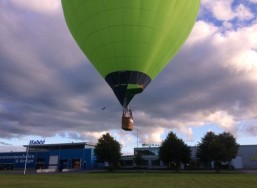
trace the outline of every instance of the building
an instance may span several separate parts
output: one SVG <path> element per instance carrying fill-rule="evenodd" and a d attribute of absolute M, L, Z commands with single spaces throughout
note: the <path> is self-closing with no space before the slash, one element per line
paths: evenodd
<path fill-rule="evenodd" d="M 104 168 L 104 163 L 97 163 L 94 151 L 95 144 L 84 142 L 78 143 L 71 143 L 49 144 L 32 143 L 28 145 L 25 145 L 26 151 L 22 152 L 4 152 L 0 153 L 0 170 L 21 170 L 25 169 L 32 170 L 36 170 L 39 172 L 46 172 L 67 171 L 76 169 L 85 170 L 90 170 L 98 168 Z M 141 147 L 134 148 L 134 155 L 123 156 L 120 162 L 121 168 L 135 168 L 134 156 L 138 153 L 142 153 L 142 163 L 141 168 L 150 169 L 163 169 L 168 167 L 163 162 L 159 160 L 159 146 L 155 145 L 144 145 Z M 235 159 L 233 159 L 231 164 L 233 165 L 235 169 L 257 169 L 257 145 L 241 145 L 239 148 L 238 154 Z M 191 166 L 182 166 L 182 168 L 205 168 L 204 165 L 197 165 L 196 151 L 197 147 L 191 147 L 192 162 Z"/>
<path fill-rule="evenodd" d="M 79 143 L 73 143 L 51 144 L 33 144 L 25 145 L 27 151 L 21 152 L 8 152 L 0 153 L 0 170 L 7 169 L 24 169 L 26 165 L 26 169 L 31 169 L 40 171 L 41 168 L 48 172 L 53 171 L 63 171 L 69 169 L 88 169 L 86 170 L 92 169 L 96 167 L 94 152 L 94 145 L 86 142 L 81 142 Z"/>
<path fill-rule="evenodd" d="M 134 148 L 134 153 L 135 154 L 130 156 L 123 156 L 121 162 L 121 167 L 126 168 L 135 168 L 136 166 L 135 162 L 134 161 L 134 155 L 135 155 L 139 152 L 142 154 L 142 163 L 141 168 L 154 169 L 158 169 L 167 168 L 167 167 L 161 160 L 160 162 L 158 154 L 159 152 L 159 147 L 153 146 L 148 146 L 146 147 L 142 147 Z M 239 148 L 237 156 L 231 162 L 231 163 L 235 169 L 257 169 L 257 145 L 240 145 Z M 191 147 L 191 154 L 192 164 L 186 164 L 191 166 L 186 167 L 189 168 L 205 168 L 207 167 L 202 164 L 197 164 L 197 160 L 196 153 L 197 148 L 195 147 Z M 182 168 L 187 168 L 183 166 L 182 166 Z"/>
<path fill-rule="evenodd" d="M 151 169 L 156 169 L 167 168 L 162 161 L 159 160 L 159 147 L 155 146 L 144 146 L 142 147 L 134 148 L 134 155 L 123 156 L 121 162 L 121 167 L 124 168 L 134 168 L 137 166 L 135 162 L 134 161 L 134 156 L 135 156 L 139 153 L 143 154 L 142 155 L 142 162 L 140 168 Z"/>
<path fill-rule="evenodd" d="M 239 147 L 239 149 L 237 157 L 232 161 L 235 167 L 247 169 L 257 169 L 257 145 L 243 145 Z"/>

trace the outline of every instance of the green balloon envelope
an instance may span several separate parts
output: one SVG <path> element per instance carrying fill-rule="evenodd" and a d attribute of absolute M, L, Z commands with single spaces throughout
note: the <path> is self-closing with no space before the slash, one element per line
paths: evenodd
<path fill-rule="evenodd" d="M 135 94 L 142 92 L 144 88 L 148 85 L 169 62 L 178 51 L 190 33 L 195 22 L 198 12 L 200 4 L 200 0 L 62 0 L 63 10 L 66 22 L 72 35 L 81 49 L 101 75 L 107 82 L 113 90 L 122 106 L 127 107 L 127 106 Z"/>

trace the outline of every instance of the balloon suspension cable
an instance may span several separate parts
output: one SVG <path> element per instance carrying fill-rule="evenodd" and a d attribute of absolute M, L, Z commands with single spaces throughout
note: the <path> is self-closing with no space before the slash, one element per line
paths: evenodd
<path fill-rule="evenodd" d="M 124 98 L 123 106 L 123 110 L 124 112 L 129 111 L 129 107 L 127 103 L 127 97 Z"/>
<path fill-rule="evenodd" d="M 123 116 L 128 117 L 132 117 L 132 111 L 129 107 L 129 106 L 124 104 L 123 107 Z"/>
<path fill-rule="evenodd" d="M 123 106 L 123 111 L 129 111 L 130 110 L 129 106 Z"/>

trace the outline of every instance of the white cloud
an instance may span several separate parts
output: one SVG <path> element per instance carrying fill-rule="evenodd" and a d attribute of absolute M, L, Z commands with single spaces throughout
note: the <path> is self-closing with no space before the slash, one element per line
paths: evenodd
<path fill-rule="evenodd" d="M 232 0 L 214 0 L 216 1 L 210 0 L 202 0 L 202 6 L 203 6 L 212 13 L 212 14 L 215 18 L 216 19 L 222 21 L 226 21 L 224 22 L 230 21 L 236 18 L 238 18 L 240 21 L 253 19 L 254 17 L 254 13 L 251 12 L 250 8 L 246 7 L 245 5 L 241 3 L 234 7 L 232 5 L 234 1 Z M 252 3 L 256 3 L 255 0 L 253 0 Z"/>
<path fill-rule="evenodd" d="M 10 0 L 11 3 L 16 6 L 23 9 L 26 9 L 41 13 L 54 13 L 58 12 L 58 11 L 61 7 L 61 1 L 59 0 Z"/>
<path fill-rule="evenodd" d="M 162 134 L 165 133 L 165 129 L 161 127 L 155 127 L 147 128 L 141 127 L 140 132 L 139 130 L 140 135 L 139 133 L 139 139 L 141 142 L 142 143 L 148 143 L 146 144 L 153 143 L 161 143 L 162 140 L 161 137 Z"/>
<path fill-rule="evenodd" d="M 231 31 L 227 32 L 224 36 L 218 34 L 216 39 L 219 38 L 219 40 L 215 40 L 215 44 L 217 47 L 221 47 L 225 50 L 234 55 L 227 57 L 226 62 L 227 63 L 223 65 L 226 67 L 230 66 L 230 70 L 235 70 L 245 74 L 249 79 L 253 79 L 257 82 L 257 62 L 256 64 L 257 54 L 256 50 L 257 48 L 257 24 L 248 27 L 242 28 L 236 31 Z"/>
<path fill-rule="evenodd" d="M 191 127 L 188 127 L 188 125 L 186 126 L 181 127 L 178 131 L 185 135 L 185 139 L 186 137 L 185 141 L 189 142 L 193 142 L 194 141 L 193 136 L 193 131 Z"/>
<path fill-rule="evenodd" d="M 229 30 L 233 29 L 233 24 L 232 23 L 228 21 L 224 21 L 223 24 L 223 26 L 225 30 Z"/>
<path fill-rule="evenodd" d="M 254 16 L 254 15 L 249 8 L 248 8 L 244 5 L 243 4 L 239 4 L 236 8 L 235 10 L 235 14 L 238 19 L 241 20 L 249 20 L 255 17 Z"/>
<path fill-rule="evenodd" d="M 235 16 L 234 11 L 233 13 L 232 6 L 233 0 L 202 0 L 201 2 L 203 6 L 210 10 L 215 18 L 219 20 L 225 21 L 232 20 Z"/>
<path fill-rule="evenodd" d="M 224 67 L 231 70 L 244 73 L 250 80 L 254 78 L 257 82 L 257 65 L 256 61 L 257 57 L 257 24 L 245 27 L 235 30 L 229 30 L 223 33 L 219 29 L 219 28 L 210 23 L 205 22 L 201 21 L 198 21 L 195 26 L 190 37 L 187 42 L 188 45 L 196 45 L 200 42 L 206 42 L 216 48 L 215 54 L 218 59 L 218 63 Z"/>
<path fill-rule="evenodd" d="M 187 40 L 186 44 L 189 45 L 194 45 L 200 42 L 208 40 L 208 38 L 212 38 L 214 34 L 216 34 L 218 32 L 219 28 L 211 23 L 209 23 L 199 20 L 201 21 L 196 22 L 194 27 L 191 33 L 189 38 Z"/>
<path fill-rule="evenodd" d="M 102 131 L 98 130 L 100 131 L 95 132 L 97 131 L 87 132 L 89 131 L 84 131 L 79 134 L 83 137 L 81 138 L 85 138 L 87 142 L 88 141 L 93 143 L 97 143 L 97 141 L 103 134 L 107 134 L 106 133 L 105 131 Z"/>
<path fill-rule="evenodd" d="M 233 115 L 228 114 L 228 112 L 222 111 L 216 111 L 213 113 L 209 114 L 206 118 L 206 122 L 209 123 L 213 123 L 218 125 L 224 129 L 230 131 L 232 131 L 234 128 L 236 124 L 234 123 L 236 123 L 234 119 Z"/>

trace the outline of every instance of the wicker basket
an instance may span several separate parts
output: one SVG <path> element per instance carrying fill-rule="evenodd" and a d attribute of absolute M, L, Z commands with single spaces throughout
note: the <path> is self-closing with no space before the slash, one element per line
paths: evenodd
<path fill-rule="evenodd" d="M 122 129 L 128 131 L 132 131 L 133 129 L 133 118 L 131 117 L 127 117 L 123 116 L 122 119 Z"/>

